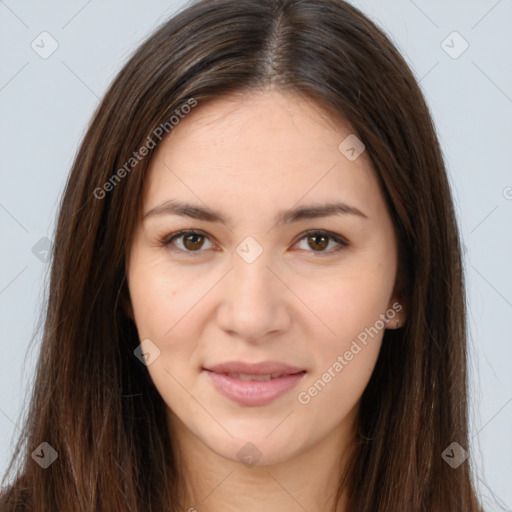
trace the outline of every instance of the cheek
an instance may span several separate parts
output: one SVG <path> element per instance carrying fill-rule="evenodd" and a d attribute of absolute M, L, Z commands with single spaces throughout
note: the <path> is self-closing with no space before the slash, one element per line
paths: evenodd
<path fill-rule="evenodd" d="M 323 282 L 304 282 L 304 289 L 297 289 L 300 296 L 307 297 L 306 303 L 321 323 L 316 329 L 323 339 L 336 348 L 347 341 L 353 339 L 361 332 L 375 324 L 381 314 L 385 313 L 388 307 L 394 283 L 394 274 L 390 272 L 371 272 L 368 268 L 362 269 L 348 275 L 343 273 Z"/>
<path fill-rule="evenodd" d="M 306 406 L 310 413 L 322 415 L 329 411 L 330 421 L 334 423 L 340 421 L 356 405 L 368 383 L 378 358 L 385 326 L 379 316 L 386 311 L 388 297 L 381 291 L 379 282 L 369 279 L 360 279 L 345 282 L 323 295 L 323 300 L 316 299 L 317 311 L 321 313 L 322 324 L 315 328 L 316 335 L 311 336 L 315 346 L 310 346 L 314 359 L 314 370 L 299 390 L 298 402 Z"/>
<path fill-rule="evenodd" d="M 199 279 L 196 273 L 177 270 L 161 257 L 146 256 L 134 258 L 129 277 L 129 288 L 134 314 L 134 319 L 140 340 L 148 338 L 157 345 L 160 351 L 159 357 L 148 367 L 149 374 L 159 392 L 169 404 L 175 400 L 188 400 L 186 394 L 178 383 L 186 384 L 187 389 L 193 389 L 193 384 L 190 380 L 196 365 L 199 372 L 197 353 L 200 349 L 201 332 L 204 320 L 210 314 L 205 309 L 207 303 L 204 299 L 205 295 L 218 279 L 214 274 Z"/>
<path fill-rule="evenodd" d="M 139 257 L 133 259 L 132 269 L 129 275 L 129 289 L 136 324 L 140 335 L 154 339 L 158 343 L 168 343 L 168 340 L 173 338 L 173 332 L 180 322 L 200 301 L 205 292 L 203 286 L 199 286 L 194 281 L 193 276 L 186 277 L 186 273 L 174 271 L 162 258 Z"/>
<path fill-rule="evenodd" d="M 135 321 L 141 337 L 148 337 L 156 341 L 162 338 L 165 332 L 172 328 L 174 318 L 172 312 L 175 311 L 174 302 L 176 301 L 175 292 L 171 287 L 171 283 L 162 275 L 155 272 L 149 267 L 146 272 L 139 274 L 135 272 L 130 281 L 130 295 L 134 312 Z"/>
<path fill-rule="evenodd" d="M 308 283 L 308 287 L 299 292 L 308 298 L 308 304 L 322 323 L 315 322 L 315 332 L 310 334 L 310 338 L 314 340 L 315 370 L 307 384 L 316 388 L 311 390 L 313 395 L 320 392 L 324 386 L 329 388 L 318 403 L 327 402 L 333 405 L 341 400 L 348 407 L 354 404 L 366 386 L 378 357 L 385 328 L 385 322 L 381 319 L 388 309 L 394 283 L 395 271 L 392 254 L 387 259 L 381 258 L 375 253 L 361 258 L 348 269 L 348 265 L 332 279 Z"/>
<path fill-rule="evenodd" d="M 202 294 L 191 285 L 187 286 L 177 282 L 172 273 L 160 262 L 147 258 L 143 261 L 134 259 L 129 281 L 129 286 L 135 322 L 140 340 L 149 339 L 159 348 L 160 354 L 147 368 L 150 376 L 159 393 L 169 405 L 181 400 L 186 401 L 187 397 L 179 383 L 186 382 L 194 352 L 198 346 L 192 342 L 199 337 L 194 334 L 194 323 L 190 322 L 190 317 L 201 308 L 197 303 Z"/>
<path fill-rule="evenodd" d="M 379 334 L 366 346 L 356 341 L 343 348 L 348 350 L 340 350 L 331 357 L 319 373 L 312 376 L 302 389 L 302 394 L 298 396 L 299 402 L 305 405 L 310 413 L 315 412 L 321 416 L 329 416 L 329 421 L 334 424 L 343 420 L 358 403 L 371 377 L 378 355 L 381 343 L 381 338 Z"/>

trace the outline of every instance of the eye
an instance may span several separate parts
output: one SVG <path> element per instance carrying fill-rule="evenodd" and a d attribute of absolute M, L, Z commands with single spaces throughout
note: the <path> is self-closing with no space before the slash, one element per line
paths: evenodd
<path fill-rule="evenodd" d="M 160 243 L 173 252 L 185 253 L 203 252 L 200 250 L 204 245 L 204 241 L 208 239 L 207 235 L 201 231 L 193 230 L 183 230 L 173 234 L 172 234 L 164 238 Z M 178 248 L 173 247 L 175 240 L 181 240 L 181 244 L 177 244 Z"/>
<path fill-rule="evenodd" d="M 161 240 L 161 244 L 172 252 L 183 253 L 190 255 L 194 253 L 200 253 L 205 247 L 205 240 L 211 245 L 206 247 L 206 249 L 210 249 L 214 246 L 209 240 L 207 234 L 198 230 L 183 230 L 167 236 Z M 327 255 L 341 250 L 349 245 L 346 239 L 335 233 L 319 230 L 312 230 L 303 233 L 297 242 L 306 242 L 308 248 L 298 247 L 308 252 L 312 252 L 319 256 Z"/>
<path fill-rule="evenodd" d="M 306 251 L 315 253 L 315 256 L 319 255 L 330 254 L 340 251 L 349 245 L 347 241 L 339 235 L 334 233 L 321 230 L 316 230 L 312 231 L 309 231 L 303 234 L 299 241 L 300 242 L 305 241 L 307 245 L 312 251 L 305 249 Z M 330 246 L 329 250 L 326 249 Z"/>

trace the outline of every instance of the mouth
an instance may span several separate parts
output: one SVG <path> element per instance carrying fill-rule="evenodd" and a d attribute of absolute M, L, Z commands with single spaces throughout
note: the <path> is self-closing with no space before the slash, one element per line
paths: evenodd
<path fill-rule="evenodd" d="M 224 375 L 231 378 L 246 381 L 265 381 L 272 380 L 277 378 L 286 377 L 300 373 L 304 372 L 298 372 L 291 374 L 265 374 L 261 375 L 255 374 L 230 373 L 217 373 L 217 375 Z"/>
<path fill-rule="evenodd" d="M 262 373 L 261 368 L 250 373 L 245 373 L 229 371 L 222 371 L 203 368 L 203 371 L 218 392 L 232 401 L 240 405 L 247 406 L 262 406 L 270 403 L 289 392 L 294 388 L 307 372 L 296 368 L 289 370 L 265 373 Z"/>

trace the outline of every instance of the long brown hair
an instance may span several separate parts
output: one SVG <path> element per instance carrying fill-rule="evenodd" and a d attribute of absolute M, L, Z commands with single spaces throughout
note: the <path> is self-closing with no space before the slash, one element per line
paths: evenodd
<path fill-rule="evenodd" d="M 140 341 L 134 324 L 126 313 L 125 260 L 141 210 L 142 193 L 157 126 L 173 129 L 169 120 L 192 101 L 203 102 L 233 93 L 271 88 L 305 97 L 334 119 L 346 119 L 366 146 L 391 212 L 399 242 L 399 292 L 408 316 L 404 328 L 386 331 L 377 365 L 361 400 L 358 433 L 345 481 L 348 491 L 348 510 L 363 512 L 475 512 L 481 510 L 473 486 L 469 459 L 454 469 L 442 459 L 442 453 L 453 441 L 468 450 L 465 293 L 459 236 L 446 170 L 430 113 L 411 70 L 385 34 L 357 9 L 342 0 L 204 0 L 195 2 L 166 22 L 137 50 L 112 83 L 95 114 L 78 151 L 61 203 L 55 238 L 45 326 L 30 406 L 24 427 L 3 482 L 14 472 L 10 487 L 5 487 L 2 510 L 38 512 L 184 510 L 178 499 L 179 472 L 165 417 L 165 407 L 145 368 L 133 354 Z M 44 441 L 58 453 L 58 459 L 45 470 L 30 455 Z"/>

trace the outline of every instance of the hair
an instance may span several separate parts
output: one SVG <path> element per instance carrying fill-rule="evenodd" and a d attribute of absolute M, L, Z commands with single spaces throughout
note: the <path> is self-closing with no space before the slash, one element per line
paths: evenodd
<path fill-rule="evenodd" d="M 399 259 L 397 288 L 408 317 L 404 328 L 386 331 L 374 371 L 361 399 L 350 462 L 339 484 L 338 499 L 346 488 L 349 509 L 361 512 L 481 512 L 469 459 L 454 470 L 440 456 L 453 440 L 468 449 L 466 302 L 460 238 L 445 164 L 429 110 L 413 73 L 386 34 L 356 8 L 341 0 L 202 0 L 188 5 L 157 29 L 134 53 L 111 84 L 94 115 L 78 151 L 61 200 L 55 237 L 43 335 L 28 412 L 3 483 L 2 512 L 109 511 L 184 510 L 179 500 L 180 470 L 165 417 L 165 405 L 144 367 L 132 353 L 141 341 L 125 306 L 129 296 L 125 278 L 126 259 L 140 215 L 146 174 L 154 148 L 148 149 L 146 158 L 134 158 L 161 125 L 169 128 L 169 119 L 192 99 L 200 103 L 231 95 L 271 89 L 308 99 L 333 120 L 346 120 L 366 147 L 391 214 L 398 239 Z M 35 463 L 30 454 L 44 441 L 58 452 L 58 459 L 45 470 Z M 9 473 L 15 473 L 6 487 Z"/>

